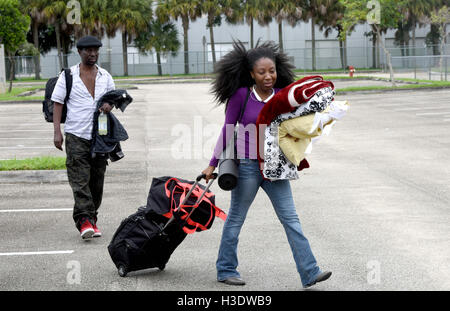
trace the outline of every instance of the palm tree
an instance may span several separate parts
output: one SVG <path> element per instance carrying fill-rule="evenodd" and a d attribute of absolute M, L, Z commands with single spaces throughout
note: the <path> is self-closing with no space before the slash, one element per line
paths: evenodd
<path fill-rule="evenodd" d="M 407 19 L 411 25 L 412 33 L 412 44 L 414 48 L 413 51 L 413 55 L 415 55 L 416 37 L 416 27 L 425 16 L 429 16 L 429 14 L 432 10 L 438 6 L 441 1 L 439 0 L 408 0 L 408 4 L 405 8 L 405 15 Z"/>
<path fill-rule="evenodd" d="M 79 38 L 85 35 L 91 35 L 95 36 L 100 39 L 104 36 L 105 30 L 103 23 L 107 21 L 106 12 L 110 1 L 98 0 L 79 0 L 81 9 L 81 24 L 77 25 L 74 25 L 75 29 L 75 36 Z"/>
<path fill-rule="evenodd" d="M 158 75 L 162 76 L 161 56 L 165 56 L 169 53 L 173 53 L 177 52 L 181 44 L 178 38 L 178 32 L 175 24 L 171 22 L 166 23 L 162 23 L 158 20 L 154 20 L 149 26 L 147 31 L 141 33 L 136 37 L 134 41 L 139 50 L 144 53 L 153 49 L 156 51 Z"/>
<path fill-rule="evenodd" d="M 409 34 L 411 29 L 411 25 L 408 20 L 404 21 L 403 20 L 398 23 L 397 29 L 394 36 L 395 36 L 394 43 L 395 45 L 400 47 L 400 50 L 403 57 L 405 56 L 409 56 L 409 42 L 411 38 Z M 407 65 L 407 60 L 403 58 L 403 66 L 406 67 Z"/>
<path fill-rule="evenodd" d="M 201 11 L 207 15 L 207 26 L 209 29 L 213 64 L 216 63 L 215 44 L 213 27 L 218 24 L 220 24 L 221 19 L 221 15 L 224 11 L 224 7 L 230 4 L 230 1 L 226 0 L 201 0 Z"/>
<path fill-rule="evenodd" d="M 62 45 L 61 42 L 61 32 L 62 28 L 65 23 L 65 17 L 67 16 L 68 10 L 66 6 L 66 1 L 50 1 L 48 5 L 44 8 L 43 12 L 48 21 L 52 24 L 54 24 L 56 35 L 57 47 L 57 51 L 59 62 L 60 69 L 63 68 L 63 60 L 61 50 Z"/>
<path fill-rule="evenodd" d="M 152 19 L 152 0 L 111 0 L 106 10 L 105 15 L 110 20 L 108 32 L 115 28 L 122 31 L 122 45 L 123 61 L 124 75 L 128 77 L 128 60 L 127 43 L 131 42 L 132 38 L 141 32 L 146 30 Z"/>
<path fill-rule="evenodd" d="M 343 69 L 347 68 L 348 64 L 347 49 L 347 34 L 343 34 L 344 30 L 341 24 L 339 23 L 338 23 L 333 27 L 338 33 L 337 37 L 339 41 L 339 47 L 340 55 L 341 65 Z M 350 28 L 350 32 L 354 30 L 355 26 L 354 26 Z M 328 36 L 327 31 L 324 32 L 326 38 Z"/>
<path fill-rule="evenodd" d="M 243 14 L 247 23 L 250 27 L 250 47 L 254 49 L 254 20 L 258 20 L 260 17 L 263 10 L 261 6 L 261 1 L 257 0 L 243 0 L 241 3 Z"/>
<path fill-rule="evenodd" d="M 176 20 L 181 19 L 183 30 L 184 60 L 185 70 L 184 69 L 185 74 L 189 74 L 189 57 L 188 36 L 189 24 L 191 20 L 193 21 L 201 15 L 201 6 L 200 0 L 159 0 L 157 6 L 156 10 L 156 14 L 158 18 L 161 22 L 167 22 L 170 16 Z"/>
<path fill-rule="evenodd" d="M 412 47 L 413 45 L 412 55 L 415 56 L 416 54 L 416 29 L 417 25 L 421 26 L 420 22 L 425 16 L 429 16 L 429 13 L 436 7 L 440 4 L 441 0 L 409 0 L 408 5 L 404 7 L 404 11 L 406 18 L 408 22 L 411 26 L 412 32 Z M 414 57 L 414 67 L 416 67 L 415 64 L 416 61 Z M 416 70 L 414 73 L 416 79 Z"/>
<path fill-rule="evenodd" d="M 381 36 L 380 39 L 375 25 L 376 24 L 371 24 L 370 27 L 370 31 L 364 34 L 371 39 L 372 43 L 372 68 L 378 68 L 380 65 L 380 44 Z"/>
<path fill-rule="evenodd" d="M 267 6 L 266 4 L 268 0 L 231 0 L 227 6 L 224 11 L 228 23 L 233 24 L 242 23 L 245 21 L 250 27 L 250 47 L 253 48 L 254 46 L 254 22 L 255 20 L 261 24 L 264 25 L 268 23 L 267 19 L 270 18 L 265 12 Z"/>
<path fill-rule="evenodd" d="M 265 7 L 264 14 L 274 18 L 278 24 L 278 28 L 279 44 L 280 50 L 284 50 L 283 39 L 283 21 L 287 21 L 289 24 L 294 25 L 301 19 L 303 15 L 304 5 L 303 0 L 288 0 L 282 1 L 272 0 L 267 2 L 267 6 Z"/>
<path fill-rule="evenodd" d="M 345 69 L 347 66 L 347 34 L 344 34 L 344 28 L 341 23 L 341 21 L 344 15 L 344 8 L 341 3 L 337 0 L 333 0 L 330 4 L 329 13 L 320 17 L 318 21 L 320 27 L 319 29 L 323 32 L 325 37 L 327 38 L 333 29 L 337 31 L 337 36 L 339 43 L 340 58 L 341 62 L 341 67 Z M 354 30 L 354 26 L 347 31 L 350 32 Z"/>
<path fill-rule="evenodd" d="M 226 6 L 225 4 L 223 8 L 224 12 L 224 16 L 227 23 L 232 25 L 239 24 L 243 23 L 244 19 L 244 12 L 242 8 L 241 7 L 241 0 L 225 0 L 227 1 Z"/>
<path fill-rule="evenodd" d="M 433 22 L 430 26 L 430 31 L 427 33 L 425 41 L 427 46 L 432 48 L 433 54 L 434 55 L 439 55 L 439 48 L 438 46 L 441 41 L 441 35 L 439 29 L 439 25 L 433 24 Z"/>
<path fill-rule="evenodd" d="M 44 13 L 44 9 L 48 4 L 50 0 L 21 0 L 20 3 L 22 9 L 24 13 L 30 16 L 31 20 L 31 27 L 34 47 L 39 51 L 39 26 L 45 23 L 46 19 Z M 38 80 L 40 79 L 40 52 L 34 56 L 35 74 L 35 79 Z"/>
<path fill-rule="evenodd" d="M 431 13 L 431 19 L 430 17 L 431 23 L 432 23 L 439 27 L 440 36 L 441 38 L 440 48 L 440 52 L 441 58 L 440 56 L 439 64 L 441 75 L 441 81 L 444 80 L 443 68 L 444 50 L 444 46 L 446 42 L 447 33 L 446 30 L 447 24 L 449 24 L 450 22 L 450 8 L 445 5 L 438 9 L 434 9 L 436 10 Z"/>
<path fill-rule="evenodd" d="M 307 14 L 303 15 L 306 20 L 310 20 L 311 24 L 311 37 L 312 59 L 312 71 L 316 70 L 316 64 L 315 31 L 315 27 L 318 23 L 321 18 L 325 17 L 330 14 L 330 10 L 333 6 L 335 0 L 307 0 L 305 11 Z"/>

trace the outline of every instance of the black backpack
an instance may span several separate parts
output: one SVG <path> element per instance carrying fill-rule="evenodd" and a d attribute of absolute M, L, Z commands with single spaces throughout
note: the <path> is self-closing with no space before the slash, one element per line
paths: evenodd
<path fill-rule="evenodd" d="M 43 107 L 43 111 L 46 122 L 53 122 L 53 102 L 51 101 L 51 97 L 56 84 L 59 77 L 55 77 L 48 80 L 46 84 L 45 91 L 45 98 L 43 102 L 42 101 Z M 64 69 L 60 72 L 65 72 L 66 88 L 66 96 L 64 102 L 62 114 L 61 119 L 61 123 L 65 123 L 67 112 L 67 107 L 66 103 L 69 98 L 72 87 L 73 79 L 70 69 Z"/>

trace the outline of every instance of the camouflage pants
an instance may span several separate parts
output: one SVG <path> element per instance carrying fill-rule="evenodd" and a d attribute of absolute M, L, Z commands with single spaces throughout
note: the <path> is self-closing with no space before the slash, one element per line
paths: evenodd
<path fill-rule="evenodd" d="M 80 221 L 85 217 L 89 219 L 92 223 L 96 223 L 97 219 L 98 209 L 101 203 L 103 194 L 104 177 L 107 164 L 107 160 L 103 158 L 92 158 L 90 153 L 91 141 L 75 136 L 67 132 L 65 142 L 67 159 L 66 164 L 69 183 L 72 189 L 75 203 L 74 205 L 73 218 L 78 229 L 80 229 Z"/>

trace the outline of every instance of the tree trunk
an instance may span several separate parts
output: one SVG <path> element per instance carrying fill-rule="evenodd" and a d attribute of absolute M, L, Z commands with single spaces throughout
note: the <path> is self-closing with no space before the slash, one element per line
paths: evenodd
<path fill-rule="evenodd" d="M 55 24 L 55 28 L 57 45 L 57 52 L 59 61 L 59 65 L 60 67 L 58 71 L 59 72 L 63 67 L 63 62 L 61 50 L 61 36 L 60 25 L 59 20 L 56 20 Z"/>
<path fill-rule="evenodd" d="M 410 54 L 410 50 L 409 37 L 406 37 L 405 40 L 405 52 L 407 53 L 405 53 L 408 58 L 407 63 L 408 68 L 410 66 L 410 62 L 409 58 Z"/>
<path fill-rule="evenodd" d="M 35 21 L 33 21 L 33 42 L 35 47 L 39 52 L 39 38 L 38 33 L 39 29 L 39 24 Z M 35 74 L 35 79 L 38 80 L 40 79 L 40 52 L 38 55 L 34 56 Z"/>
<path fill-rule="evenodd" d="M 127 45 L 127 31 L 125 30 L 123 31 L 122 32 L 122 44 L 123 62 L 123 66 L 124 76 L 128 76 L 128 64 Z"/>
<path fill-rule="evenodd" d="M 62 43 L 63 59 L 63 64 L 64 68 L 68 68 L 68 45 L 66 41 L 64 36 L 61 37 Z"/>
<path fill-rule="evenodd" d="M 254 31 L 253 18 L 250 18 L 250 43 L 251 43 L 250 47 L 253 48 L 254 48 Z"/>
<path fill-rule="evenodd" d="M 444 24 L 444 36 L 443 40 L 444 44 L 447 44 L 447 24 Z"/>
<path fill-rule="evenodd" d="M 316 55 L 315 46 L 315 21 L 313 16 L 311 19 L 311 34 L 312 52 L 312 70 L 315 71 L 316 69 L 316 60 L 315 53 Z"/>
<path fill-rule="evenodd" d="M 391 56 L 389 52 L 386 48 L 384 43 L 382 42 L 381 38 L 381 34 L 378 28 L 379 27 L 376 27 L 377 33 L 378 41 L 384 51 L 386 56 L 386 60 L 387 60 L 390 73 L 390 77 L 392 84 L 393 87 L 396 87 L 395 79 L 394 78 L 394 74 L 391 61 Z"/>
<path fill-rule="evenodd" d="M 212 15 L 208 17 L 209 21 L 208 20 L 209 24 L 210 38 L 212 54 L 213 66 L 214 66 L 216 62 L 215 45 L 214 37 L 213 26 L 213 22 L 214 18 Z"/>
<path fill-rule="evenodd" d="M 161 76 L 162 76 L 162 70 L 161 61 L 160 52 L 156 51 L 157 63 L 158 75 Z"/>
<path fill-rule="evenodd" d="M 377 68 L 377 37 L 375 32 L 373 32 L 372 39 L 372 45 L 373 43 L 372 50 L 372 68 Z"/>
<path fill-rule="evenodd" d="M 343 43 L 344 47 L 344 66 L 347 67 L 348 65 L 347 49 L 347 43 L 346 38 Z"/>
<path fill-rule="evenodd" d="M 406 36 L 405 39 L 406 52 L 406 56 L 410 56 L 410 43 L 409 45 L 410 40 L 409 36 Z"/>
<path fill-rule="evenodd" d="M 345 67 L 349 66 L 348 65 L 348 59 L 347 50 L 348 52 L 347 47 L 347 38 L 345 38 L 344 45 L 344 55 Z"/>
<path fill-rule="evenodd" d="M 12 90 L 12 86 L 14 78 L 15 64 L 14 55 L 12 55 L 8 53 L 8 57 L 10 62 L 10 82 L 8 92 L 10 93 Z"/>
<path fill-rule="evenodd" d="M 340 57 L 342 70 L 343 69 L 345 70 L 346 68 L 344 60 L 344 51 L 343 42 L 340 38 L 339 41 L 339 45 Z"/>
<path fill-rule="evenodd" d="M 416 54 L 415 52 L 416 44 L 416 24 L 414 19 L 413 18 L 412 27 L 412 38 L 413 52 L 413 56 L 417 55 Z"/>
<path fill-rule="evenodd" d="M 440 53 L 439 68 L 440 66 L 440 80 L 443 81 L 444 79 L 443 65 L 444 53 L 444 47 L 446 36 L 446 29 L 445 25 L 441 25 L 440 29 L 441 31 L 441 36 Z"/>
<path fill-rule="evenodd" d="M 406 68 L 407 64 L 407 60 L 405 58 L 406 54 L 406 50 L 404 38 L 403 37 L 400 41 L 400 50 L 402 57 L 402 62 L 403 68 Z"/>
<path fill-rule="evenodd" d="M 281 20 L 278 24 L 279 43 L 279 45 L 280 51 L 284 51 L 283 42 L 283 27 L 282 22 Z"/>
<path fill-rule="evenodd" d="M 376 47 L 376 59 L 377 67 L 381 68 L 381 63 L 380 56 L 381 58 L 380 51 L 380 47 L 379 40 L 380 38 L 377 34 Z"/>
<path fill-rule="evenodd" d="M 183 40 L 184 50 L 184 63 L 185 71 L 184 69 L 185 74 L 189 74 L 189 56 L 188 37 L 189 21 L 189 17 L 187 16 L 183 16 L 182 19 L 183 32 L 184 36 Z"/>
<path fill-rule="evenodd" d="M 418 78 L 417 77 L 416 62 L 416 25 L 415 19 L 413 17 L 412 26 L 412 39 L 413 53 L 413 57 L 414 75 L 414 79 Z"/>

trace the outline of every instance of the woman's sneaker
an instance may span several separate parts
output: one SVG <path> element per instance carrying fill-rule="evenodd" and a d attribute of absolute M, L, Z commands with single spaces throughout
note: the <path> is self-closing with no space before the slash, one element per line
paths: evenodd
<path fill-rule="evenodd" d="M 87 218 L 86 218 L 82 220 L 80 228 L 80 234 L 82 238 L 83 239 L 87 239 L 92 238 L 95 232 L 94 228 L 90 222 Z"/>

